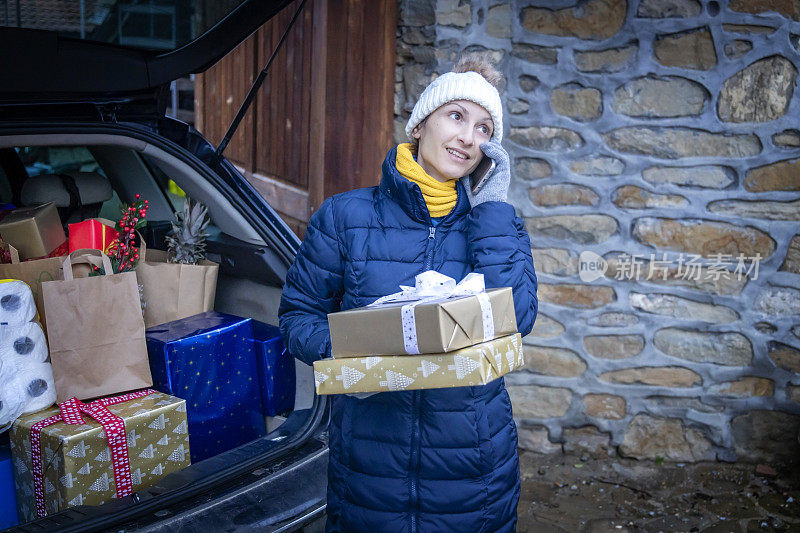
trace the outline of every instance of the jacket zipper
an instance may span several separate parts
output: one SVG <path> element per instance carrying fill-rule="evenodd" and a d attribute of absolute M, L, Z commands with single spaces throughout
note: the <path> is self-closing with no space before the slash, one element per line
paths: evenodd
<path fill-rule="evenodd" d="M 435 239 L 436 227 L 430 225 L 429 229 L 428 244 L 427 242 L 426 256 L 425 271 L 431 269 L 434 249 Z"/>
<path fill-rule="evenodd" d="M 413 420 L 412 430 L 411 463 L 412 468 L 411 483 L 411 524 L 410 533 L 416 533 L 418 529 L 417 519 L 418 505 L 417 482 L 419 459 L 419 413 L 420 391 L 414 389 L 412 398 L 413 406 L 412 414 Z"/>
<path fill-rule="evenodd" d="M 418 497 L 417 490 L 419 458 L 419 415 L 420 391 L 414 390 L 412 393 L 413 403 L 412 418 L 413 422 L 412 429 L 411 452 L 411 500 L 412 507 L 411 518 L 411 533 L 416 533 L 418 529 L 417 518 Z M 425 271 L 431 269 L 435 246 L 436 226 L 430 226 L 426 249 Z"/>

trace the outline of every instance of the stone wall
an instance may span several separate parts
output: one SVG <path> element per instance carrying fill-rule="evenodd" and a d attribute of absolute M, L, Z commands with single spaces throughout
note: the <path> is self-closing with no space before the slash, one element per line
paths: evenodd
<path fill-rule="evenodd" d="M 400 0 L 396 75 L 395 140 L 404 143 L 403 127 L 421 90 L 439 74 L 448 71 L 462 50 L 486 51 L 506 74 L 504 143 L 515 163 L 510 198 L 530 232 L 539 284 L 540 311 L 533 333 L 526 338 L 527 370 L 507 376 L 522 447 L 542 453 L 570 452 L 680 461 L 712 459 L 758 461 L 800 458 L 800 157 L 800 103 L 794 93 L 800 61 L 800 3 L 795 0 L 606 0 L 498 3 L 494 0 Z"/>

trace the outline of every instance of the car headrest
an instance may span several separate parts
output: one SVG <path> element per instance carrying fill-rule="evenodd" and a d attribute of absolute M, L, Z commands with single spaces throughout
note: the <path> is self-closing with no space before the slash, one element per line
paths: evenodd
<path fill-rule="evenodd" d="M 29 177 L 24 183 L 21 190 L 21 202 L 23 206 L 34 206 L 53 201 L 57 207 L 69 207 L 71 198 L 68 190 L 61 175 L 55 174 L 42 174 Z M 99 204 L 112 199 L 112 190 L 111 185 L 107 178 L 98 173 L 69 171 L 65 173 L 72 177 L 80 197 L 80 203 L 84 205 Z"/>

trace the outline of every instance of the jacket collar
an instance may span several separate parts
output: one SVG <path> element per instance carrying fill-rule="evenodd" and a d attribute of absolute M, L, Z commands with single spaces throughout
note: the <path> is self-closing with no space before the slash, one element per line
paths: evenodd
<path fill-rule="evenodd" d="M 432 225 L 430 214 L 419 186 L 401 175 L 396 168 L 396 145 L 388 153 L 382 165 L 382 177 L 379 188 L 387 197 L 399 205 L 408 216 L 418 222 L 428 225 Z M 454 219 L 462 216 L 469 212 L 469 202 L 461 180 L 457 180 L 456 186 L 457 194 L 457 202 L 452 211 L 442 220 L 442 224 L 449 223 Z"/>

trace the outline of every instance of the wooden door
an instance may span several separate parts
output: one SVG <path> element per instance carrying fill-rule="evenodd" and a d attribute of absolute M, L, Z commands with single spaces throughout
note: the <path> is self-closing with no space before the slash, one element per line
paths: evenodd
<path fill-rule="evenodd" d="M 311 215 L 327 196 L 355 188 L 376 185 L 380 178 L 380 167 L 386 152 L 392 145 L 394 74 L 396 47 L 397 8 L 395 0 L 309 0 L 271 66 L 266 79 L 225 153 L 301 238 Z M 196 78 L 196 128 L 218 145 L 259 71 L 265 65 L 298 6 L 295 1 L 214 66 Z"/>

